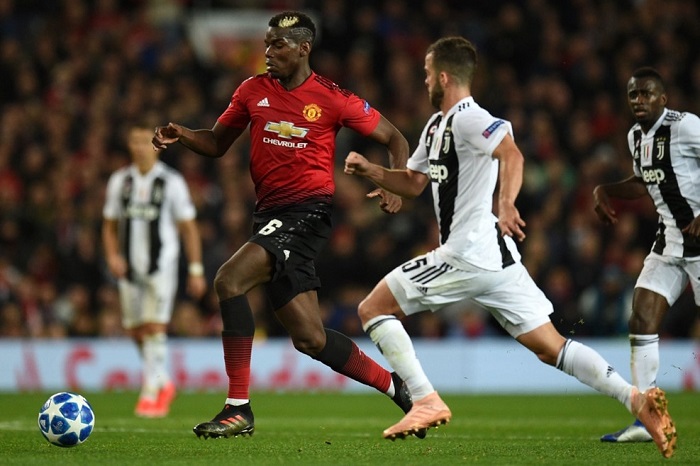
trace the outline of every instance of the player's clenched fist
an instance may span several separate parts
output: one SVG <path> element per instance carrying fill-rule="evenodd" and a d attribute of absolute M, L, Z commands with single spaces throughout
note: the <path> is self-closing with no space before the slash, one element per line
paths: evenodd
<path fill-rule="evenodd" d="M 346 158 L 345 163 L 344 173 L 351 175 L 359 175 L 361 176 L 365 174 L 370 164 L 368 160 L 363 156 L 357 152 L 351 151 Z"/>
<path fill-rule="evenodd" d="M 168 145 L 178 141 L 183 133 L 181 126 L 170 122 L 167 126 L 159 126 L 155 128 L 155 133 L 152 142 L 155 150 L 165 149 Z"/>

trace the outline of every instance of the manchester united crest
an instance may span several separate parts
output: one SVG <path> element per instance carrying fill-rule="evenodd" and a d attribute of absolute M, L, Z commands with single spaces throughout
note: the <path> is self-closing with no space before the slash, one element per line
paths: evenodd
<path fill-rule="evenodd" d="M 322 109 L 316 104 L 311 103 L 305 106 L 302 113 L 307 121 L 311 122 L 315 122 L 320 118 L 322 113 Z"/>

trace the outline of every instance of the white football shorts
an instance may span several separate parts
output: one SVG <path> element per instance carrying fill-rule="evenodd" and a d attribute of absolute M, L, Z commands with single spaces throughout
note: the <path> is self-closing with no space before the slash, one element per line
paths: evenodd
<path fill-rule="evenodd" d="M 674 304 L 690 282 L 694 294 L 695 304 L 700 306 L 700 257 L 685 258 L 665 256 L 652 252 L 645 259 L 643 268 L 637 280 L 635 288 L 644 288 L 665 297 L 670 307 Z"/>
<path fill-rule="evenodd" d="M 143 276 L 131 281 L 124 279 L 119 280 L 118 286 L 122 312 L 122 324 L 125 329 L 131 329 L 145 323 L 153 323 L 168 324 L 171 318 L 177 286 L 177 271 L 175 266 L 175 270 L 159 271 L 147 276 Z"/>
<path fill-rule="evenodd" d="M 549 316 L 553 311 L 552 304 L 534 282 L 520 261 L 500 271 L 490 271 L 474 267 L 470 270 L 458 269 L 444 262 L 435 250 L 408 261 L 390 272 L 385 278 L 388 285 L 403 312 L 408 316 L 426 310 L 436 311 L 449 304 L 467 300 L 472 300 L 487 309 L 507 332 L 515 338 L 536 328 L 550 321 Z"/>

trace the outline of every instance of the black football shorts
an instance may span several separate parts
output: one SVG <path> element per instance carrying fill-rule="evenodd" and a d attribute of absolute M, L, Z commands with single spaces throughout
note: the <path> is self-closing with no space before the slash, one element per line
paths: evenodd
<path fill-rule="evenodd" d="M 262 246 L 274 257 L 274 267 L 272 279 L 266 285 L 267 295 L 276 311 L 300 293 L 320 288 L 321 283 L 316 273 L 314 261 L 328 240 L 332 230 L 332 223 L 331 219 L 332 205 L 324 201 L 297 205 L 254 214 L 254 233 L 249 241 Z"/>

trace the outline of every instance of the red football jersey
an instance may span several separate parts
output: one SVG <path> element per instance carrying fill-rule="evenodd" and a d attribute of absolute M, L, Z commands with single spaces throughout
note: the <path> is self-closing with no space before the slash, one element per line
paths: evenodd
<path fill-rule="evenodd" d="M 256 211 L 299 203 L 312 198 L 330 198 L 336 189 L 333 177 L 336 136 L 341 127 L 345 126 L 365 136 L 373 132 L 380 120 L 380 114 L 365 101 L 349 91 L 340 88 L 330 80 L 313 73 L 302 85 L 290 91 L 281 86 L 277 80 L 265 74 L 249 78 L 236 89 L 228 107 L 218 119 L 219 124 L 242 129 L 250 123 L 251 143 L 251 157 L 250 168 L 257 195 Z"/>

